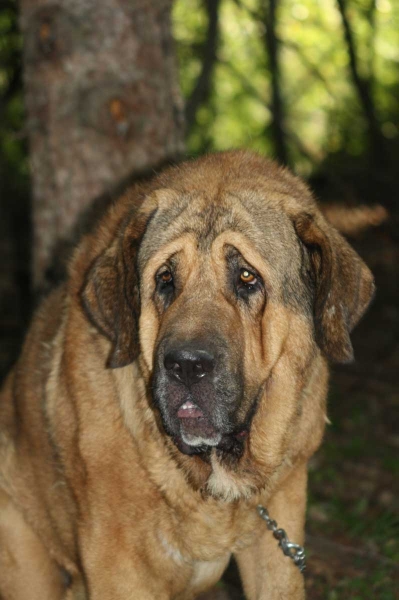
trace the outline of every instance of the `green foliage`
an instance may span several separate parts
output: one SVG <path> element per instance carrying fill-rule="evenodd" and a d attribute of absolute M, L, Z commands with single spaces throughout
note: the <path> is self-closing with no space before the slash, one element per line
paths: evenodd
<path fill-rule="evenodd" d="M 328 593 L 326 597 L 327 600 L 364 600 L 368 598 L 378 598 L 378 600 L 397 600 L 397 591 L 392 589 L 392 580 L 390 570 L 384 567 L 380 567 L 372 572 L 367 572 L 362 576 L 351 578 L 345 578 L 340 581 L 336 588 Z"/>
<path fill-rule="evenodd" d="M 367 123 L 356 88 L 350 75 L 348 50 L 336 0 L 280 0 L 277 7 L 276 35 L 279 41 L 281 70 L 280 84 L 285 112 L 284 130 L 291 163 L 303 175 L 313 175 L 321 169 L 338 172 L 348 169 L 350 173 L 367 169 Z M 270 64 L 265 42 L 265 27 L 262 12 L 267 4 L 264 0 L 221 0 L 219 15 L 220 35 L 211 96 L 197 111 L 196 120 L 188 133 L 188 149 L 192 153 L 242 146 L 273 154 L 275 149 L 270 126 L 272 121 Z M 348 18 L 355 41 L 359 75 L 370 84 L 380 130 L 391 151 L 399 157 L 399 39 L 399 3 L 394 0 L 346 0 Z M 26 184 L 27 168 L 21 69 L 21 38 L 17 26 L 16 0 L 5 0 L 0 7 L 0 171 L 8 173 L 8 181 L 14 177 L 15 185 Z M 201 70 L 201 46 L 206 43 L 208 22 L 204 0 L 174 0 L 173 25 L 179 59 L 181 88 L 185 97 L 190 96 Z"/>
<path fill-rule="evenodd" d="M 348 53 L 337 3 L 333 0 L 321 3 L 314 0 L 283 0 L 278 4 L 277 21 L 277 36 L 280 41 L 281 85 L 286 114 L 285 131 L 291 159 L 297 170 L 306 175 L 313 173 L 332 156 L 343 154 L 356 160 L 367 153 L 367 124 L 357 92 L 350 75 Z M 245 146 L 273 153 L 270 127 L 271 81 L 264 38 L 265 28 L 259 16 L 264 0 L 223 0 L 220 12 L 221 37 L 213 82 L 213 93 L 209 103 L 198 112 L 198 120 L 189 133 L 188 144 L 191 152 L 197 153 L 207 149 L 221 149 L 238 146 Z M 399 47 L 398 43 L 399 17 L 399 3 L 389 0 L 347 0 L 347 14 L 355 41 L 360 76 L 370 82 L 382 135 L 388 140 L 398 142 L 399 106 L 397 100 L 399 93 Z M 200 67 L 195 50 L 206 34 L 206 14 L 201 0 L 176 0 L 173 21 L 179 55 L 182 90 L 187 97 L 191 93 Z"/>

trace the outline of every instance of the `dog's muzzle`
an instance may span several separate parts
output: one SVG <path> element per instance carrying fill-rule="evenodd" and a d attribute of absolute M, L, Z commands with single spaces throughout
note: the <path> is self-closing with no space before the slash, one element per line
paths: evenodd
<path fill-rule="evenodd" d="M 160 411 L 164 427 L 181 451 L 185 453 L 198 453 L 207 448 L 218 446 L 221 442 L 223 437 L 231 433 L 235 429 L 234 415 L 241 396 L 241 389 L 226 364 L 225 353 L 210 343 L 194 341 L 166 345 L 161 343 L 158 349 L 153 384 L 155 402 Z"/>

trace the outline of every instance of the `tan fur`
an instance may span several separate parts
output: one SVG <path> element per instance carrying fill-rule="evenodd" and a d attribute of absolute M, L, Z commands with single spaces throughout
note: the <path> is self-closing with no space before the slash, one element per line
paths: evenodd
<path fill-rule="evenodd" d="M 295 542 L 303 542 L 307 461 L 321 442 L 326 419 L 327 354 L 340 361 L 351 357 L 349 332 L 366 308 L 373 288 L 370 272 L 342 238 L 324 220 L 305 185 L 286 171 L 252 153 L 232 152 L 211 156 L 168 170 L 143 187 L 135 187 L 113 205 L 94 233 L 84 239 L 75 253 L 67 283 L 48 297 L 36 315 L 19 361 L 5 384 L 0 403 L 0 595 L 3 600 L 21 600 L 33 598 L 115 600 L 190 600 L 218 581 L 232 553 L 236 554 L 248 600 L 303 599 L 304 589 L 300 572 L 284 557 L 257 514 L 256 507 L 261 502 Z M 211 450 L 208 462 L 181 453 L 166 434 L 150 391 L 157 343 L 171 328 L 180 339 L 217 331 L 228 340 L 232 360 L 241 360 L 246 392 L 252 399 L 260 389 L 258 402 L 239 461 L 221 461 L 217 450 Z M 226 249 L 231 247 L 262 276 L 266 291 L 245 310 L 235 302 L 226 277 Z M 173 254 L 178 262 L 183 291 L 165 311 L 156 296 L 155 275 Z M 248 407 L 243 403 L 237 414 L 244 419 Z"/>

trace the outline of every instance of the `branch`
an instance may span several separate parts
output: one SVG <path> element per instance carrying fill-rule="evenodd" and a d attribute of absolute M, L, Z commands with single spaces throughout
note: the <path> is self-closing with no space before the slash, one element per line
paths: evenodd
<path fill-rule="evenodd" d="M 303 64 L 314 77 L 323 83 L 327 92 L 332 99 L 336 99 L 335 95 L 332 90 L 328 82 L 324 76 L 314 63 L 308 58 L 303 50 L 300 45 L 290 40 L 286 40 L 285 43 L 286 47 L 291 49 L 297 53 L 299 57 Z"/>
<path fill-rule="evenodd" d="M 241 85 L 244 91 L 256 99 L 272 113 L 271 105 L 267 103 L 266 99 L 262 96 L 257 87 L 242 73 L 237 68 L 234 63 L 222 60 L 221 59 L 220 64 L 230 70 L 235 77 L 240 80 Z"/>

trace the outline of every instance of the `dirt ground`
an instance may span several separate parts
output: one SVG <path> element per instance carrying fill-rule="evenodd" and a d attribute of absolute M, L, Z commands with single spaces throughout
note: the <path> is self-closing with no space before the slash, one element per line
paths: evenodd
<path fill-rule="evenodd" d="M 311 461 L 306 546 L 308 558 L 308 566 L 305 577 L 309 600 L 354 600 L 363 599 L 392 600 L 399 599 L 399 394 L 398 390 L 399 368 L 399 239 L 393 234 L 394 228 L 384 226 L 367 232 L 353 243 L 375 273 L 378 291 L 373 305 L 353 336 L 356 358 L 355 364 L 333 369 L 329 399 L 329 415 L 331 422 L 322 448 Z M 5 218 L 0 218 L 0 251 L 3 259 L 0 265 L 0 324 L 1 328 L 0 373 L 4 374 L 18 350 L 23 330 L 28 319 L 30 302 L 27 285 L 26 268 L 29 263 L 20 245 L 10 242 L 10 225 Z M 233 565 L 216 591 L 207 597 L 215 600 L 236 600 L 242 597 L 237 572 Z"/>

